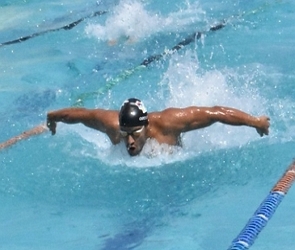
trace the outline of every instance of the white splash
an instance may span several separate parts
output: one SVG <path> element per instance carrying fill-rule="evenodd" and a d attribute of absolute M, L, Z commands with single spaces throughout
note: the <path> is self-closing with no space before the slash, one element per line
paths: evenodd
<path fill-rule="evenodd" d="M 170 163 L 187 159 L 190 155 L 185 150 L 185 149 L 178 146 L 173 146 L 165 144 L 159 144 L 155 139 L 148 139 L 140 155 L 134 157 L 130 157 L 123 142 L 117 145 L 112 145 L 110 141 L 106 135 L 97 131 L 95 131 L 80 124 L 70 126 L 62 124 L 59 127 L 59 134 L 63 134 L 66 136 L 74 132 L 75 134 L 83 139 L 78 148 L 73 149 L 71 144 L 67 150 L 68 152 L 76 157 L 78 153 L 85 157 L 89 157 L 100 161 L 110 166 L 120 166 L 135 167 L 139 168 L 144 167 L 155 167 Z"/>
<path fill-rule="evenodd" d="M 200 69 L 197 57 L 193 51 L 187 50 L 184 55 L 176 54 L 170 60 L 168 69 L 164 74 L 162 80 L 159 84 L 161 89 L 158 94 L 158 99 L 164 100 L 164 107 L 184 107 L 193 105 L 196 106 L 226 106 L 236 108 L 256 116 L 264 115 L 266 111 L 264 98 L 260 96 L 257 90 L 249 84 L 253 77 L 251 72 L 248 72 L 248 79 L 243 78 L 243 85 L 240 84 L 241 78 L 238 72 L 228 69 L 222 71 L 214 70 L 204 70 Z M 248 142 L 256 140 L 260 138 L 255 129 L 243 126 L 230 126 L 217 123 L 209 127 L 184 134 L 183 139 L 184 145 L 187 150 L 198 152 L 210 151 L 215 149 L 235 147 L 247 144 Z"/>
<path fill-rule="evenodd" d="M 90 24 L 86 27 L 85 31 L 89 36 L 93 36 L 102 41 L 108 41 L 110 44 L 115 43 L 121 40 L 127 41 L 131 43 L 137 42 L 144 38 L 148 37 L 155 33 L 162 32 L 185 31 L 185 28 L 193 23 L 204 19 L 200 17 L 205 14 L 196 4 L 187 6 L 187 9 L 181 9 L 179 12 L 171 13 L 166 17 L 160 15 L 159 13 L 151 12 L 145 9 L 145 6 L 142 2 L 134 0 L 124 0 L 119 3 L 109 15 L 109 16 L 106 20 L 104 25 L 98 24 Z"/>

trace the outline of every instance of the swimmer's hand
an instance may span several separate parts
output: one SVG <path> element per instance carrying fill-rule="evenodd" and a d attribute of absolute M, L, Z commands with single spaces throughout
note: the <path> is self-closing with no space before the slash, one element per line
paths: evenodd
<path fill-rule="evenodd" d="M 53 136 L 56 132 L 56 122 L 54 120 L 50 119 L 49 113 L 47 116 L 47 120 L 46 124 L 50 131 L 51 131 L 51 132 Z"/>
<path fill-rule="evenodd" d="M 260 116 L 257 121 L 257 125 L 255 126 L 258 133 L 262 138 L 263 135 L 267 135 L 269 134 L 270 118 L 266 116 Z"/>

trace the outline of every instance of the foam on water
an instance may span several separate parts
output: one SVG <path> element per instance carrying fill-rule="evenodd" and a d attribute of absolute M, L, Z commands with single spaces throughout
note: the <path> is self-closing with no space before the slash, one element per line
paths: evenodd
<path fill-rule="evenodd" d="M 187 31 L 188 26 L 191 27 L 195 23 L 202 20 L 204 13 L 198 5 L 194 4 L 188 4 L 187 9 L 181 9 L 177 12 L 171 13 L 167 16 L 164 16 L 160 13 L 149 11 L 141 1 L 131 0 L 126 1 L 121 1 L 114 9 L 105 22 L 105 24 L 98 24 L 90 23 L 85 30 L 88 35 L 96 37 L 99 41 L 108 41 L 109 43 L 113 43 L 124 40 L 128 40 L 129 43 L 137 42 L 159 32 L 183 32 Z"/>

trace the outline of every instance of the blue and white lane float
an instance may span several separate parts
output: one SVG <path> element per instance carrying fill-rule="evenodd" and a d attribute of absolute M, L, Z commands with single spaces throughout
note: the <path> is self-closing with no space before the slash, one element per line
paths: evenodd
<path fill-rule="evenodd" d="M 254 242 L 267 223 L 275 212 L 277 208 L 293 183 L 295 178 L 295 160 L 293 162 L 273 188 L 268 195 L 255 212 L 246 225 L 237 237 L 233 240 L 231 245 L 227 250 L 245 250 L 250 248 L 254 243 Z"/>

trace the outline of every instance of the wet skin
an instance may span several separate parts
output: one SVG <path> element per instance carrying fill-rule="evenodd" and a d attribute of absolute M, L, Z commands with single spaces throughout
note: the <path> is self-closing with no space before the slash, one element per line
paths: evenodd
<path fill-rule="evenodd" d="M 234 126 L 247 126 L 255 129 L 261 137 L 269 134 L 270 120 L 268 116 L 253 116 L 240 110 L 233 108 L 220 106 L 204 107 L 191 106 L 183 108 L 168 108 L 162 111 L 152 112 L 148 114 L 148 124 L 144 126 L 124 127 L 119 124 L 119 110 L 73 108 L 69 108 L 48 112 L 47 117 L 47 126 L 54 136 L 56 129 L 57 122 L 61 122 L 69 124 L 81 123 L 88 127 L 102 132 L 106 134 L 114 145 L 118 144 L 123 140 L 126 146 L 127 151 L 130 156 L 138 155 L 142 150 L 147 138 L 154 139 L 160 144 L 177 145 L 181 145 L 179 138 L 181 134 L 190 131 L 207 127 L 217 122 Z"/>
<path fill-rule="evenodd" d="M 146 141 L 146 127 L 144 126 L 140 126 L 136 127 L 120 127 L 120 134 L 126 146 L 127 151 L 130 156 L 134 156 L 138 155 L 141 151 Z"/>

